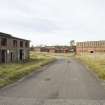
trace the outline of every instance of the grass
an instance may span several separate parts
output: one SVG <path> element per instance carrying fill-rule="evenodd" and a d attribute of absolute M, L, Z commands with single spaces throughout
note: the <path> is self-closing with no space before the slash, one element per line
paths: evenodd
<path fill-rule="evenodd" d="M 57 58 L 55 57 L 68 58 L 69 58 L 75 55 L 74 53 L 49 53 L 43 52 L 44 55 L 45 54 L 46 55 L 47 53 L 47 56 L 53 57 Z M 36 52 L 39 53 L 40 55 L 40 52 Z M 41 54 L 42 54 L 42 53 L 41 53 Z"/>
<path fill-rule="evenodd" d="M 92 70 L 97 74 L 99 78 L 105 80 L 105 55 L 103 54 L 99 55 L 101 54 L 93 54 L 89 55 L 77 56 L 77 58 L 84 62 L 84 63 L 88 65 L 88 67 Z"/>
<path fill-rule="evenodd" d="M 46 65 L 51 62 L 55 60 L 54 58 L 46 54 L 37 53 L 31 52 L 30 54 L 30 58 L 29 62 L 23 63 L 18 63 L 4 64 L 0 64 L 0 88 L 1 88 L 16 81 L 25 76 L 33 72 L 33 71 L 37 71 L 40 67 L 41 69 L 41 66 Z"/>

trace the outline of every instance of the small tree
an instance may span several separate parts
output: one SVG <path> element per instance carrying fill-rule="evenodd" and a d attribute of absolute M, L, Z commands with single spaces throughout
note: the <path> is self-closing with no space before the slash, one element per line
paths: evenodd
<path fill-rule="evenodd" d="M 30 48 L 31 52 L 32 51 L 34 50 L 34 46 L 32 45 Z"/>
<path fill-rule="evenodd" d="M 75 46 L 75 41 L 73 40 L 70 41 L 70 46 Z"/>
<path fill-rule="evenodd" d="M 73 40 L 71 40 L 70 43 L 70 51 L 75 53 L 76 49 L 75 45 L 75 41 Z"/>

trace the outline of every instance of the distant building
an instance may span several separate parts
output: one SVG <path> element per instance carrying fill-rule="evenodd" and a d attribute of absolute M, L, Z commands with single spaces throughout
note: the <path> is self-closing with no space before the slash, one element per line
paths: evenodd
<path fill-rule="evenodd" d="M 77 42 L 76 48 L 76 52 L 77 54 L 88 53 L 105 53 L 105 41 L 88 41 L 84 42 Z"/>
<path fill-rule="evenodd" d="M 16 62 L 26 60 L 30 59 L 29 58 L 29 45 L 30 41 L 28 40 L 23 39 L 14 37 L 8 34 L 2 33 L 0 31 L 0 63 L 5 63 Z"/>
<path fill-rule="evenodd" d="M 70 51 L 70 47 L 68 46 L 47 46 L 43 47 L 34 47 L 34 51 L 39 52 L 43 52 L 56 53 L 68 53 Z"/>
<path fill-rule="evenodd" d="M 49 52 L 49 49 L 45 47 L 35 47 L 34 46 L 33 51 L 38 52 Z"/>
<path fill-rule="evenodd" d="M 57 53 L 56 48 L 49 48 L 49 53 Z"/>

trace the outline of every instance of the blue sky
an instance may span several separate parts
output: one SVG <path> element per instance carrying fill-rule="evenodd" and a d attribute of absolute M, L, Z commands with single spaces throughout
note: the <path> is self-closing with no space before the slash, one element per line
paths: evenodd
<path fill-rule="evenodd" d="M 32 41 L 30 42 L 35 45 L 45 44 L 50 45 L 57 45 L 55 44 L 61 45 L 59 44 L 65 45 L 69 44 L 70 40 L 82 41 L 93 40 L 104 40 L 105 38 L 105 0 L 0 0 L 0 31 L 12 34 L 15 36 L 28 39 Z"/>

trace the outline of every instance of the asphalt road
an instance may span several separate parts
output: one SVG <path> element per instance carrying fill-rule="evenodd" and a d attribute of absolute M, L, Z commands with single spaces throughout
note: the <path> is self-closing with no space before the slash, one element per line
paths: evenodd
<path fill-rule="evenodd" d="M 42 72 L 36 73 L 25 79 L 20 82 L 18 82 L 15 84 L 7 88 L 0 90 L 0 105 L 50 105 L 69 105 L 67 104 L 62 104 L 68 102 L 69 104 L 70 105 L 82 105 L 83 102 L 91 103 L 87 105 L 99 105 L 98 102 L 101 103 L 105 100 L 105 91 L 104 87 L 100 81 L 100 80 L 97 79 L 95 75 L 91 72 L 83 65 L 77 61 L 72 59 L 69 60 L 69 61 L 66 59 L 60 59 L 53 64 L 47 67 L 43 68 Z M 47 100 L 46 104 L 45 104 L 44 100 Z M 52 100 L 56 100 L 54 101 L 52 103 Z M 77 104 L 73 104 L 76 103 L 77 101 Z M 39 99 L 40 101 L 40 102 L 38 101 Z M 48 101 L 49 99 L 50 101 L 50 102 Z M 56 101 L 59 100 L 58 102 Z"/>

